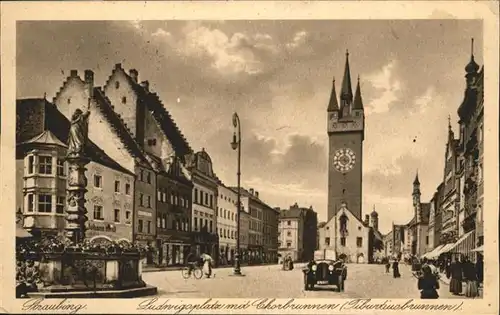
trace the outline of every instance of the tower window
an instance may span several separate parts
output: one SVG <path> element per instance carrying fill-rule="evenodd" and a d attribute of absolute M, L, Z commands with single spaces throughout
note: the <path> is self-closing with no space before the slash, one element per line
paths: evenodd
<path fill-rule="evenodd" d="M 121 82 L 117 81 L 115 83 L 115 87 L 117 90 L 120 86 L 120 83 Z"/>
<path fill-rule="evenodd" d="M 126 97 L 124 95 L 122 98 L 122 102 L 124 105 L 127 101 Z"/>
<path fill-rule="evenodd" d="M 345 237 L 341 237 L 340 240 L 341 246 L 346 246 L 346 238 Z"/>

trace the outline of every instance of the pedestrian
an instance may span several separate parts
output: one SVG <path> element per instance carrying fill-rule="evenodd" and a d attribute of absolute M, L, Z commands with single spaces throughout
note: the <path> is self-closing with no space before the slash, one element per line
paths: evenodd
<path fill-rule="evenodd" d="M 478 288 L 477 277 L 475 268 L 474 264 L 470 261 L 468 257 L 465 257 L 463 264 L 463 273 L 466 283 L 465 292 L 465 296 L 468 297 L 474 298 L 478 296 L 479 295 Z"/>
<path fill-rule="evenodd" d="M 212 264 L 213 260 L 211 256 L 205 253 L 201 255 L 201 258 L 203 262 L 203 267 L 205 274 L 207 278 L 210 278 L 212 274 Z"/>
<path fill-rule="evenodd" d="M 426 264 L 422 266 L 422 275 L 419 277 L 417 286 L 421 292 L 420 299 L 435 299 L 440 298 L 437 291 L 439 288 L 439 284 L 438 280 L 435 275 L 432 271 L 429 265 Z"/>
<path fill-rule="evenodd" d="M 400 278 L 401 276 L 400 272 L 399 271 L 399 262 L 398 260 L 394 260 L 392 267 L 393 269 L 393 277 L 396 278 Z"/>
<path fill-rule="evenodd" d="M 390 261 L 387 257 L 385 260 L 385 269 L 386 273 L 389 273 L 390 271 Z"/>
<path fill-rule="evenodd" d="M 483 256 L 482 254 L 478 254 L 478 255 L 475 267 L 477 280 L 479 286 L 482 286 L 483 282 Z"/>
<path fill-rule="evenodd" d="M 449 268 L 450 270 L 450 278 L 451 276 L 450 285 L 450 292 L 454 295 L 459 295 L 462 293 L 462 289 L 463 271 L 461 262 L 460 262 L 458 257 L 454 256 L 452 256 L 452 261 Z"/>

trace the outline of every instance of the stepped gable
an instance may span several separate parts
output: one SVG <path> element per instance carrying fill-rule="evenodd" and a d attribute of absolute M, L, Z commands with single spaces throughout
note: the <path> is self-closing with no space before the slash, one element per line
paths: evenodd
<path fill-rule="evenodd" d="M 94 98 L 96 102 L 97 107 L 109 123 L 120 139 L 129 153 L 145 166 L 152 168 L 146 157 L 144 153 L 132 136 L 130 130 L 126 127 L 125 122 L 121 118 L 113 109 L 110 101 L 104 94 L 104 93 L 100 87 L 94 87 Z"/>
<path fill-rule="evenodd" d="M 134 90 L 137 94 L 139 99 L 143 100 L 148 109 L 152 114 L 154 118 L 160 126 L 165 135 L 171 142 L 178 156 L 183 157 L 188 154 L 193 152 L 189 144 L 169 113 L 164 106 L 156 93 L 151 93 L 138 83 L 133 80 L 131 76 L 124 71 L 124 73 Z"/>
<path fill-rule="evenodd" d="M 44 110 L 39 113 L 44 116 L 39 118 L 45 123 L 41 124 L 31 124 L 36 127 L 36 130 L 27 130 L 25 134 L 30 134 L 34 132 L 38 132 L 38 136 L 40 136 L 47 131 L 51 132 L 60 142 L 67 144 L 69 136 L 70 122 L 57 108 L 54 104 L 50 103 L 44 99 L 23 99 L 21 100 L 17 100 L 18 108 L 37 107 L 41 106 Z M 134 175 L 106 154 L 102 149 L 89 139 L 89 140 L 85 148 L 86 155 L 93 161 L 102 165 L 118 171 Z M 24 135 L 20 135 L 21 140 L 27 137 Z M 31 143 L 25 142 L 26 146 Z"/>

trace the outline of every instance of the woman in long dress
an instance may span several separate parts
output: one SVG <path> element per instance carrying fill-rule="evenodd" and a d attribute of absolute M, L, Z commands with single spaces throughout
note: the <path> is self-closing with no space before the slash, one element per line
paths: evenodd
<path fill-rule="evenodd" d="M 450 292 L 454 295 L 458 295 L 462 293 L 462 289 L 463 273 L 462 265 L 458 258 L 455 256 L 452 257 L 452 262 L 450 266 L 450 274 L 451 278 L 450 283 Z"/>
<path fill-rule="evenodd" d="M 394 260 L 392 268 L 393 268 L 393 276 L 394 278 L 398 278 L 402 276 L 401 275 L 399 271 L 399 262 L 398 260 Z"/>
<path fill-rule="evenodd" d="M 463 272 L 466 283 L 465 292 L 465 296 L 474 298 L 478 296 L 479 295 L 478 290 L 478 284 L 476 272 L 474 264 L 467 258 L 466 258 L 464 262 L 463 268 Z"/>

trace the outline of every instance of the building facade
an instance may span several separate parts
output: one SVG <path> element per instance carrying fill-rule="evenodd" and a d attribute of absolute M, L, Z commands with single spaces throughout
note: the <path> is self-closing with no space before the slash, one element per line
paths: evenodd
<path fill-rule="evenodd" d="M 158 264 L 163 265 L 177 265 L 184 264 L 188 255 L 191 250 L 192 236 L 191 230 L 192 214 L 192 195 L 193 185 L 180 159 L 176 156 L 172 156 L 169 162 L 165 163 L 162 171 L 157 175 L 157 247 L 159 251 L 158 260 Z"/>
<path fill-rule="evenodd" d="M 240 192 L 241 196 L 242 209 L 246 214 L 248 221 L 248 230 L 246 250 L 242 252 L 243 261 L 253 264 L 257 264 L 265 262 L 276 262 L 278 259 L 278 233 L 279 209 L 271 207 L 261 200 L 258 192 L 253 188 L 248 189 L 241 188 Z M 232 190 L 237 192 L 238 187 L 231 187 Z"/>
<path fill-rule="evenodd" d="M 218 198 L 218 186 L 219 180 L 213 170 L 212 165 L 212 161 L 205 149 L 203 149 L 189 157 L 186 165 L 191 175 L 191 179 L 193 183 L 192 200 L 192 229 L 194 238 L 193 243 L 196 254 L 206 253 L 210 255 L 218 262 L 219 246 L 219 241 L 217 231 L 217 218 L 216 213 Z"/>
<path fill-rule="evenodd" d="M 302 208 L 296 203 L 289 208 L 290 209 L 281 210 L 280 213 L 278 229 L 278 251 L 280 256 L 283 257 L 289 256 L 295 261 L 308 261 L 313 259 L 317 241 L 317 215 L 312 208 Z"/>
<path fill-rule="evenodd" d="M 394 243 L 393 236 L 393 232 L 391 229 L 391 231 L 383 236 L 384 250 L 384 256 L 387 257 L 393 257 L 394 253 L 393 250 L 393 241 Z"/>
<path fill-rule="evenodd" d="M 237 194 L 233 189 L 226 187 L 222 182 L 218 182 L 218 203 L 216 212 L 217 220 L 217 226 L 216 231 L 218 231 L 219 239 L 219 264 L 225 265 L 228 264 L 232 265 L 234 260 L 234 255 L 236 251 L 237 227 L 238 210 L 237 207 Z"/>
<path fill-rule="evenodd" d="M 472 51 L 470 60 L 465 69 L 466 86 L 464 98 L 458 109 L 459 122 L 460 128 L 460 142 L 459 144 L 462 156 L 463 166 L 463 173 L 464 207 L 463 222 L 460 224 L 464 233 L 472 232 L 469 234 L 474 240 L 474 246 L 479 247 L 484 244 L 484 223 L 483 212 L 484 202 L 483 200 L 484 188 L 483 176 L 484 172 L 483 162 L 484 142 L 484 66 L 480 68 L 474 59 L 474 55 Z M 462 250 L 466 254 L 472 254 L 470 241 Z"/>
<path fill-rule="evenodd" d="M 16 201 L 19 209 L 24 215 L 24 227 L 30 231 L 36 236 L 41 237 L 64 233 L 66 212 L 67 165 L 64 160 L 66 156 L 70 123 L 58 110 L 56 106 L 43 99 L 27 99 L 17 101 L 17 119 L 23 122 L 16 135 L 17 146 L 16 155 L 17 192 Z M 90 140 L 84 151 L 92 161 L 86 166 L 85 174 L 87 178 L 87 202 L 88 220 L 86 224 L 86 237 L 105 236 L 115 240 L 122 239 L 132 240 L 133 197 L 134 185 L 134 174 L 122 167 Z"/>
<path fill-rule="evenodd" d="M 320 241 L 319 250 L 331 250 L 335 251 L 338 258 L 342 258 L 348 262 L 353 263 L 368 263 L 369 259 L 372 255 L 372 250 L 370 250 L 370 227 L 366 225 L 369 222 L 360 222 L 349 210 L 346 204 L 342 204 L 339 210 L 332 219 L 331 219 L 320 229 L 319 234 Z"/>

